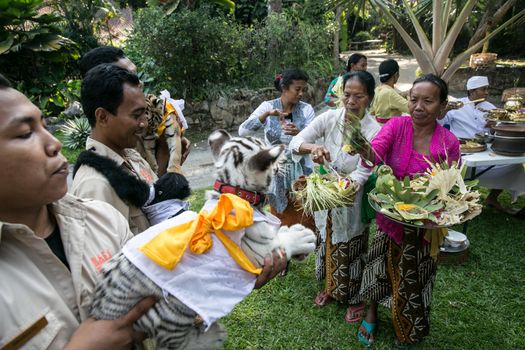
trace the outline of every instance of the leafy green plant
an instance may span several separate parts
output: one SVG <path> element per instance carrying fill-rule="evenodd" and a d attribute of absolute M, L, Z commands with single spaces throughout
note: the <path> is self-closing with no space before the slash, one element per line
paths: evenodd
<path fill-rule="evenodd" d="M 70 149 L 80 149 L 84 148 L 85 142 L 91 131 L 91 128 L 88 121 L 86 117 L 81 117 L 68 120 L 65 123 L 60 129 L 60 130 L 63 135 L 63 145 Z"/>
<path fill-rule="evenodd" d="M 44 0 L 6 0 L 0 2 L 0 54 L 14 53 L 23 50 L 38 52 L 42 51 L 47 52 L 59 50 L 63 46 L 72 44 L 72 41 L 62 36 L 58 24 L 62 18 L 52 14 L 45 14 L 39 15 L 37 10 Z"/>
<path fill-rule="evenodd" d="M 365 31 L 360 31 L 355 34 L 353 38 L 353 41 L 361 42 L 363 41 L 372 40 L 373 38 L 371 34 L 369 32 Z"/>
<path fill-rule="evenodd" d="M 266 17 L 267 13 L 267 4 L 266 0 L 236 0 L 235 3 L 235 17 L 238 22 L 245 24 L 252 24 L 258 21 L 262 21 Z"/>
<path fill-rule="evenodd" d="M 297 67 L 303 69 L 313 78 L 331 75 L 333 70 L 331 59 L 331 36 L 333 32 L 333 28 L 300 20 L 295 17 L 295 13 L 286 10 L 282 13 L 271 13 L 264 22 L 258 24 L 246 33 L 244 41 L 246 45 L 244 58 L 241 62 L 244 74 L 244 80 L 251 83 L 253 87 L 268 86 L 275 74 L 289 67 Z"/>
<path fill-rule="evenodd" d="M 168 16 L 160 8 L 145 8 L 138 11 L 133 32 L 128 42 L 128 47 L 133 54 L 129 56 L 139 64 L 141 69 L 148 75 L 154 78 L 158 89 L 168 88 L 173 94 L 184 97 L 198 98 L 205 96 L 208 85 L 217 85 L 238 80 L 238 57 L 243 56 L 243 44 L 241 40 L 241 28 L 227 17 L 213 17 L 204 9 L 198 9 L 191 11 L 185 9 L 175 12 Z"/>
<path fill-rule="evenodd" d="M 167 16 L 161 8 L 145 8 L 138 11 L 133 32 L 127 43 L 126 51 L 129 57 L 139 66 L 139 70 L 147 76 L 152 83 L 145 86 L 152 90 L 168 89 L 175 95 L 196 100 L 228 93 L 239 87 L 257 88 L 270 86 L 276 74 L 289 67 L 303 68 L 312 78 L 331 75 L 333 71 L 331 59 L 331 35 L 334 29 L 324 25 L 301 20 L 297 16 L 297 10 L 286 10 L 282 13 L 273 13 L 263 21 L 250 26 L 243 26 L 235 22 L 233 18 L 215 13 L 211 15 L 209 9 L 201 7 L 194 10 L 181 9 Z M 198 22 L 199 30 L 194 29 Z"/>
<path fill-rule="evenodd" d="M 75 42 L 63 36 L 63 22 L 60 16 L 52 14 L 38 14 L 39 7 L 43 4 L 43 0 L 7 0 L 0 2 L 0 72 L 8 77 L 17 87 L 21 91 L 27 94 L 42 110 L 45 115 L 58 115 L 70 98 L 62 91 L 67 89 L 67 82 L 62 82 L 75 68 L 73 62 L 79 56 Z"/>

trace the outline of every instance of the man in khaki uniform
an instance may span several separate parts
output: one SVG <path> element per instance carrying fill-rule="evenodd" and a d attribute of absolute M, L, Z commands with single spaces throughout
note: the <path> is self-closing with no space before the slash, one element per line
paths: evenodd
<path fill-rule="evenodd" d="M 134 343 L 143 340 L 143 334 L 133 330 L 132 325 L 155 301 L 151 298 L 143 300 L 123 318 L 115 321 L 96 321 L 87 317 L 98 272 L 102 264 L 119 251 L 122 244 L 132 236 L 122 215 L 106 203 L 76 198 L 66 194 L 68 169 L 67 161 L 60 153 L 61 145 L 46 129 L 41 111 L 22 94 L 9 87 L 9 83 L 0 74 L 0 158 L 3 164 L 0 168 L 0 278 L 2 284 L 0 296 L 0 349 L 129 349 Z"/>
<path fill-rule="evenodd" d="M 145 99 L 139 79 L 136 75 L 122 68 L 109 64 L 102 64 L 90 70 L 82 81 L 81 94 L 82 106 L 92 128 L 91 135 L 86 142 L 86 149 L 99 155 L 113 160 L 120 169 L 150 184 L 157 180 L 157 176 L 137 151 L 133 149 L 147 126 L 147 121 L 144 114 L 146 106 Z M 78 197 L 97 199 L 109 203 L 123 214 L 128 221 L 131 231 L 136 234 L 146 230 L 150 225 L 146 216 L 139 207 L 133 205 L 125 198 L 121 198 L 114 187 L 102 173 L 87 165 L 81 165 L 75 175 L 70 192 Z"/>
<path fill-rule="evenodd" d="M 105 350 L 130 349 L 145 338 L 143 333 L 133 330 L 133 325 L 156 301 L 151 298 L 145 298 L 121 318 L 113 321 L 99 321 L 87 318 L 98 273 L 103 263 L 116 254 L 124 243 L 132 236 L 125 218 L 116 210 L 106 203 L 94 200 L 82 199 L 66 194 L 67 186 L 68 164 L 60 152 L 62 144 L 46 130 L 41 111 L 22 94 L 11 88 L 8 81 L 0 74 L 0 158 L 3 164 L 0 169 L 0 280 L 2 284 L 0 296 L 0 349 Z M 286 258 L 274 252 L 273 258 L 267 255 L 262 273 L 257 279 L 255 288 L 260 288 L 286 267 Z"/>
<path fill-rule="evenodd" d="M 151 108 L 150 113 L 164 113 L 162 117 L 163 120 L 156 130 L 155 135 L 145 133 L 136 145 L 136 149 L 147 162 L 154 171 L 160 176 L 167 172 L 174 172 L 181 173 L 181 167 L 190 152 L 191 143 L 183 134 L 184 124 L 181 120 L 176 109 L 171 103 L 166 100 L 164 108 Z M 106 63 L 110 63 L 125 69 L 133 73 L 137 74 L 137 67 L 124 53 L 121 49 L 111 46 L 99 46 L 84 54 L 79 61 L 79 66 L 82 77 L 86 75 L 89 70 L 100 64 Z M 167 140 L 165 126 L 170 124 L 173 126 L 171 139 L 174 144 L 174 148 L 170 151 Z M 151 101 L 158 98 L 150 94 L 145 97 Z M 153 153 L 150 147 L 152 137 L 154 137 L 154 148 Z M 150 140 L 147 147 L 146 144 L 146 139 Z M 150 129 L 154 127 L 150 125 Z"/>

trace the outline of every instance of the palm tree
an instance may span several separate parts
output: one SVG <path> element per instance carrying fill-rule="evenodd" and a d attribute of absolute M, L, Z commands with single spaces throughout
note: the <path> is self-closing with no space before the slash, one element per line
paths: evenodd
<path fill-rule="evenodd" d="M 498 26 L 478 41 L 470 44 L 466 50 L 455 57 L 447 67 L 446 64 L 455 43 L 462 28 L 467 21 L 479 0 L 466 0 L 462 6 L 455 6 L 458 1 L 448 0 L 402 0 L 405 15 L 409 18 L 417 35 L 418 42 L 412 38 L 397 19 L 404 14 L 395 13 L 392 9 L 393 1 L 383 0 L 368 0 L 368 6 L 379 12 L 387 22 L 394 26 L 416 59 L 424 73 L 432 73 L 442 77 L 445 81 L 449 80 L 470 55 L 480 49 L 484 43 L 492 38 L 508 26 L 525 17 L 525 10 L 520 11 L 504 23 Z M 425 5 L 432 6 L 432 36 L 430 40 L 414 12 L 417 5 Z M 349 0 L 335 0 L 336 3 L 354 7 L 356 1 Z M 451 16 L 454 12 L 456 15 L 453 21 Z"/>

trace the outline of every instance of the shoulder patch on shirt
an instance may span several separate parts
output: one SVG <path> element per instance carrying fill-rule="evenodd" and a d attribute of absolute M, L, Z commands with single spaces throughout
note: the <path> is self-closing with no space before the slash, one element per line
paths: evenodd
<path fill-rule="evenodd" d="M 105 262 L 111 259 L 112 255 L 109 249 L 107 249 L 102 251 L 97 255 L 90 257 L 90 260 L 93 265 L 97 271 L 101 271 L 100 270 Z"/>

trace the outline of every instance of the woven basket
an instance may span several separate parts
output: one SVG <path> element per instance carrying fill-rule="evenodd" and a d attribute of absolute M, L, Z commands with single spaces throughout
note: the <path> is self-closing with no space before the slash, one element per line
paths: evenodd
<path fill-rule="evenodd" d="M 470 56 L 470 62 L 469 64 L 471 68 L 480 68 L 489 66 L 494 64 L 497 58 L 497 54 L 495 53 L 475 53 Z"/>

